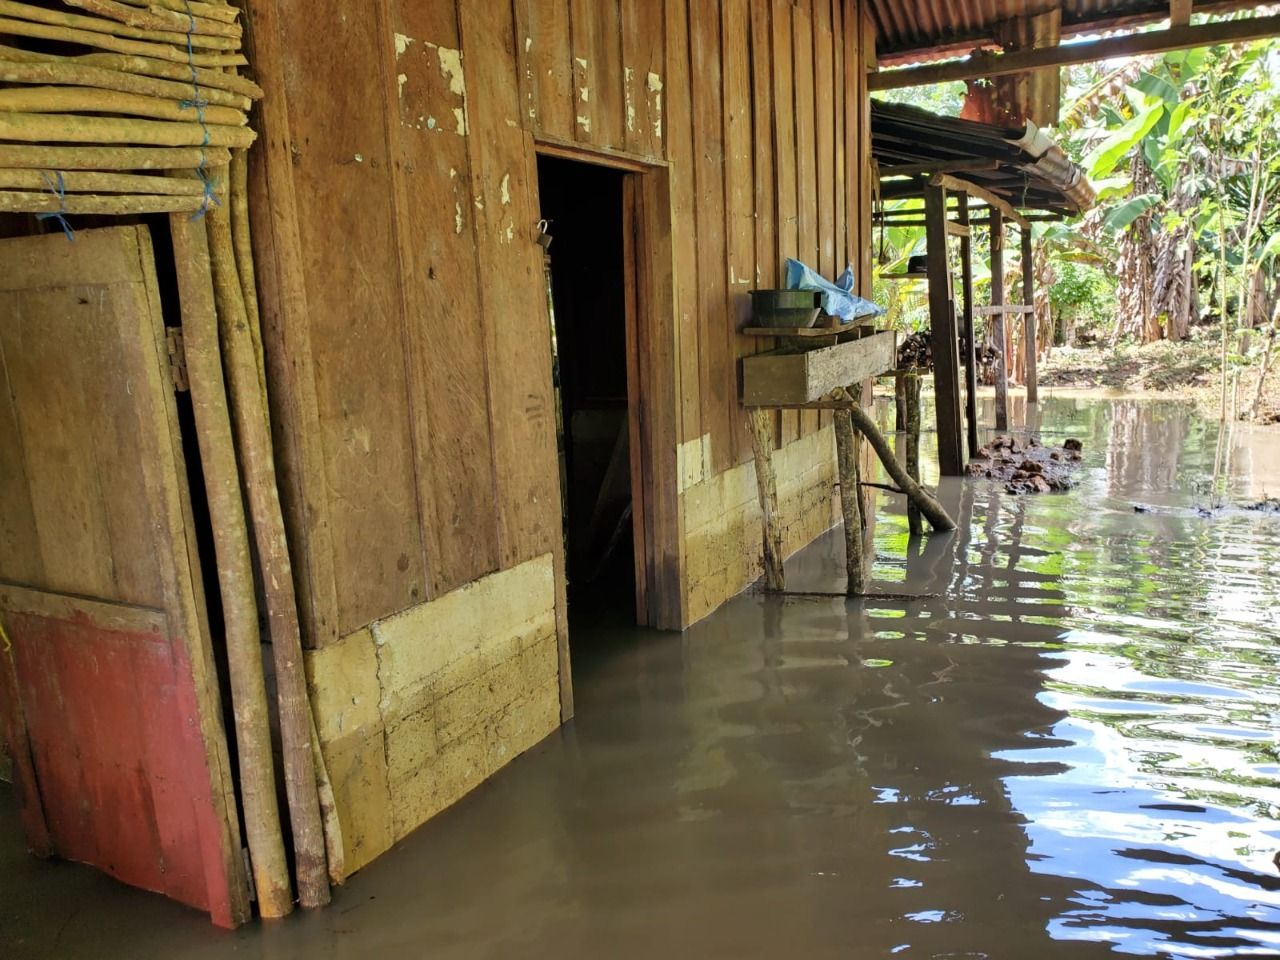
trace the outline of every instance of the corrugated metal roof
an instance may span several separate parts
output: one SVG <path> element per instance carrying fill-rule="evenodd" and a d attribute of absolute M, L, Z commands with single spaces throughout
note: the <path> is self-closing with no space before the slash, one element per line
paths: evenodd
<path fill-rule="evenodd" d="M 926 177 L 920 174 L 905 175 L 907 168 L 929 167 L 930 172 L 945 172 L 956 164 L 976 161 L 990 165 L 985 168 L 972 168 L 956 175 L 1000 196 L 1017 208 L 1045 210 L 1067 215 L 1077 215 L 1092 206 L 1095 196 L 1085 176 L 1053 141 L 1033 127 L 1008 129 L 968 120 L 937 115 L 915 107 L 871 101 L 872 151 L 882 174 L 881 195 L 888 200 L 922 196 Z M 892 179 L 900 169 L 904 179 Z"/>
<path fill-rule="evenodd" d="M 996 24 L 1062 7 L 1062 32 L 1067 35 L 1132 26 L 1165 18 L 1169 10 L 1169 0 L 991 0 L 866 0 L 877 34 L 877 52 L 886 63 L 914 61 L 946 53 L 959 53 L 978 45 L 991 42 Z M 1262 0 L 1201 0 L 1192 4 L 1195 13 L 1217 13 L 1263 5 Z"/>

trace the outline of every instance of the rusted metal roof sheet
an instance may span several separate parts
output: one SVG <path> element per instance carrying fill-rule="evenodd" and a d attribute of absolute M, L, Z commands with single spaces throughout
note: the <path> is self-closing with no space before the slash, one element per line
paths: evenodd
<path fill-rule="evenodd" d="M 1133 26 L 1169 17 L 1169 0 L 1041 0 L 1035 3 L 1024 0 L 868 0 L 868 6 L 877 34 L 877 52 L 885 63 L 917 61 L 947 54 L 956 54 L 991 41 L 996 23 L 1037 14 L 1062 7 L 1062 34 L 1068 35 Z M 1257 0 L 1202 0 L 1193 4 L 1194 13 L 1220 13 L 1261 5 Z"/>

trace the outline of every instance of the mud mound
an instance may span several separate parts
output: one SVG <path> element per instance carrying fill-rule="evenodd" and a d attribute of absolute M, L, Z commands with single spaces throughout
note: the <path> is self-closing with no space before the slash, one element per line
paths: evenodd
<path fill-rule="evenodd" d="M 968 475 L 1005 482 L 1007 491 L 1011 493 L 1046 493 L 1070 489 L 1075 484 L 1071 475 L 1081 459 L 1083 445 L 1078 439 L 1068 438 L 1061 447 L 1046 447 L 1034 436 L 1023 439 L 1000 435 L 978 451 L 978 455 L 968 466 Z"/>

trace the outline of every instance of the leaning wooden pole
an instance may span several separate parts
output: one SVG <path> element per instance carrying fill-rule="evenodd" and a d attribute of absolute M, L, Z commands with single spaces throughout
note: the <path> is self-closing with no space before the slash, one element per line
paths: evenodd
<path fill-rule="evenodd" d="M 849 391 L 838 387 L 831 395 L 831 399 L 848 403 L 847 408 L 853 424 L 868 440 L 887 472 L 901 491 L 916 504 L 935 531 L 950 531 L 956 528 L 955 522 L 937 500 L 905 471 L 894 455 L 888 443 L 873 420 L 861 407 Z"/>
<path fill-rule="evenodd" d="M 206 215 L 225 366 L 227 370 L 244 483 L 248 497 L 263 584 L 276 675 L 278 708 L 286 788 L 294 843 L 295 867 L 299 901 L 305 907 L 318 907 L 330 902 L 324 837 L 313 754 L 311 714 L 302 659 L 299 619 L 292 571 L 280 502 L 265 404 L 236 265 L 229 211 L 225 206 L 213 206 Z"/>
<path fill-rule="evenodd" d="M 253 566 L 221 358 L 213 287 L 209 269 L 209 249 L 204 225 L 184 213 L 169 217 L 182 311 L 182 328 L 188 376 L 212 529 L 223 614 L 246 839 L 260 914 L 266 918 L 280 918 L 292 912 L 293 900 L 278 807 Z"/>
<path fill-rule="evenodd" d="M 866 591 L 867 577 L 862 515 L 861 496 L 858 480 L 858 463 L 861 450 L 860 437 L 854 427 L 850 409 L 838 409 L 833 413 L 837 451 L 837 462 L 846 554 L 847 596 L 862 596 Z"/>

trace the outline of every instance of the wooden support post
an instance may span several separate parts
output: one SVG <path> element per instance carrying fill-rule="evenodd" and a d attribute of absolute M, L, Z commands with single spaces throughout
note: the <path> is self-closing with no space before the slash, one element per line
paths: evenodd
<path fill-rule="evenodd" d="M 978 452 L 976 393 L 977 389 L 976 348 L 974 322 L 972 255 L 972 240 L 969 235 L 961 239 L 961 268 L 963 309 L 962 318 L 961 341 L 965 346 L 964 364 L 966 389 L 965 394 L 965 418 L 968 453 L 970 458 L 976 457 Z M 958 195 L 959 205 L 957 213 L 958 222 L 969 226 L 970 221 L 969 198 L 966 192 Z"/>
<path fill-rule="evenodd" d="M 950 531 L 956 528 L 955 522 L 937 500 L 920 484 L 909 475 L 895 457 L 883 435 L 874 421 L 863 409 L 850 390 L 841 388 L 833 391 L 832 398 L 845 402 L 853 426 L 868 440 L 890 477 L 901 491 L 916 504 L 935 531 Z"/>
<path fill-rule="evenodd" d="M 1008 429 L 1008 392 L 1007 359 L 1005 352 L 1005 315 L 997 310 L 992 313 L 989 335 L 994 342 L 997 354 L 995 392 L 996 396 L 995 429 L 1002 431 Z M 991 304 L 993 308 L 1003 306 L 1005 301 L 1004 286 L 1004 219 L 1002 211 L 994 207 L 990 210 L 991 288 Z"/>
<path fill-rule="evenodd" d="M 762 519 L 763 557 L 764 574 L 767 588 L 772 591 L 784 590 L 783 547 L 782 533 L 778 520 L 779 510 L 776 477 L 772 456 L 772 412 L 766 409 L 753 409 L 748 417 Z"/>
<path fill-rule="evenodd" d="M 858 482 L 858 466 L 861 450 L 860 437 L 853 424 L 852 408 L 857 405 L 851 403 L 849 407 L 836 411 L 834 417 L 837 451 L 837 462 L 840 481 L 840 496 L 844 525 L 847 579 L 846 595 L 859 596 L 865 593 L 867 580 L 861 508 L 861 494 Z"/>
<path fill-rule="evenodd" d="M 1025 359 L 1025 379 L 1028 403 L 1038 403 L 1038 375 L 1037 370 L 1038 348 L 1038 319 L 1035 312 L 1035 300 L 1034 257 L 1032 232 L 1029 226 L 1024 226 L 1021 230 L 1021 248 L 1023 291 L 1024 304 L 1030 309 L 1024 316 L 1024 329 L 1023 344 Z"/>
<path fill-rule="evenodd" d="M 916 372 L 904 374 L 906 416 L 905 455 L 905 469 L 910 477 L 918 482 L 920 478 L 919 461 L 920 429 L 920 377 Z M 908 523 L 910 536 L 915 537 L 923 533 L 920 509 L 913 500 L 908 499 Z"/>
<path fill-rule="evenodd" d="M 905 374 L 899 371 L 895 373 L 895 431 L 899 432 L 907 430 L 906 394 Z"/>
<path fill-rule="evenodd" d="M 945 476 L 958 476 L 964 472 L 964 451 L 961 444 L 960 386 L 958 349 L 950 269 L 947 253 L 946 209 L 947 195 L 944 187 L 930 184 L 925 190 L 928 281 L 939 461 L 941 473 Z"/>

